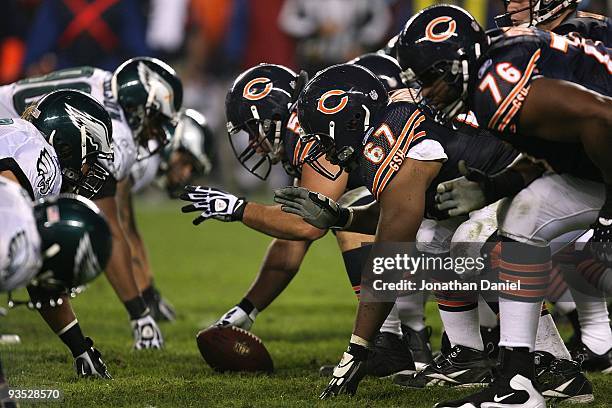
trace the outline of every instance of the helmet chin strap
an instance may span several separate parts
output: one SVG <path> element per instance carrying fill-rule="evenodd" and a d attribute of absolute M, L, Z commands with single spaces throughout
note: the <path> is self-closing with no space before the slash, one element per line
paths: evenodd
<path fill-rule="evenodd" d="M 368 108 L 364 105 L 362 105 L 362 109 L 363 108 L 365 112 L 364 121 L 364 132 L 366 132 L 370 126 L 369 127 L 370 118 L 371 114 Z"/>
<path fill-rule="evenodd" d="M 84 161 L 87 154 L 87 137 L 85 125 L 80 127 L 81 139 L 81 156 Z"/>

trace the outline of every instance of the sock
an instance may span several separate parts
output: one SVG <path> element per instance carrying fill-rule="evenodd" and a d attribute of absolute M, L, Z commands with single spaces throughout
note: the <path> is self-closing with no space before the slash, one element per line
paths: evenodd
<path fill-rule="evenodd" d="M 459 345 L 471 348 L 480 351 L 484 351 L 484 347 L 480 332 L 480 327 L 478 319 L 478 309 L 476 305 L 471 310 L 461 311 L 447 311 L 440 308 L 440 315 L 447 335 L 450 342 L 453 346 Z"/>
<path fill-rule="evenodd" d="M 492 310 L 488 303 L 483 300 L 485 299 L 479 298 L 478 303 L 479 325 L 485 327 L 490 328 L 494 328 L 498 326 L 499 322 L 498 321 L 497 313 Z"/>
<path fill-rule="evenodd" d="M 76 357 L 86 351 L 87 347 L 87 343 L 85 338 L 82 332 L 79 324 L 76 319 L 67 325 L 62 329 L 56 333 L 62 341 L 70 350 L 73 356 Z"/>
<path fill-rule="evenodd" d="M 146 288 L 142 291 L 142 297 L 146 304 L 151 304 L 155 302 L 156 294 L 156 290 L 153 285 L 153 283 Z"/>
<path fill-rule="evenodd" d="M 358 248 L 342 252 L 342 255 L 348 277 L 351 285 L 355 294 L 359 299 L 361 286 L 361 277 L 363 266 L 366 264 L 372 245 L 365 245 Z"/>
<path fill-rule="evenodd" d="M 246 298 L 243 298 L 238 304 L 237 306 L 244 310 L 246 314 L 250 317 L 253 322 L 259 312 L 257 308 L 253 305 L 253 303 Z"/>
<path fill-rule="evenodd" d="M 138 296 L 134 298 L 123 303 L 130 317 L 130 320 L 135 320 L 140 318 L 144 316 L 150 312 L 142 296 Z"/>
<path fill-rule="evenodd" d="M 552 316 L 547 312 L 539 318 L 536 338 L 535 347 L 535 351 L 545 351 L 553 355 L 554 357 L 562 359 L 571 360 L 571 356 L 558 332 Z"/>
<path fill-rule="evenodd" d="M 576 303 L 581 329 L 581 337 L 582 343 L 586 345 L 590 350 L 599 355 L 606 353 L 612 346 L 612 332 L 610 326 L 606 301 L 604 297 L 598 301 L 594 299 L 585 302 L 577 301 Z"/>
<path fill-rule="evenodd" d="M 423 293 L 415 293 L 410 295 L 399 297 L 397 298 L 395 306 L 400 322 L 404 325 L 415 331 L 420 331 L 425 328 L 424 319 L 424 312 Z"/>
<path fill-rule="evenodd" d="M 534 351 L 540 313 L 549 278 L 549 272 L 551 268 L 550 247 L 540 247 L 518 242 L 504 237 L 502 242 L 499 281 L 519 284 L 519 289 L 500 290 L 499 306 L 500 310 L 500 346 L 528 348 L 530 352 Z"/>
<path fill-rule="evenodd" d="M 401 327 L 401 323 L 398 314 L 397 305 L 394 305 L 392 309 L 387 317 L 383 323 L 380 329 L 381 332 L 387 332 L 392 333 L 398 336 L 402 336 Z"/>

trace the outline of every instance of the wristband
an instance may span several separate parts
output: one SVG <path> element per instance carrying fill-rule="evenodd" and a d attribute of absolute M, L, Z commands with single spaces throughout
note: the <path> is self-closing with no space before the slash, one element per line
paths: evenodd
<path fill-rule="evenodd" d="M 488 204 L 495 202 L 503 198 L 513 196 L 520 192 L 525 186 L 525 182 L 520 172 L 512 168 L 509 168 L 489 178 L 488 182 L 485 183 L 484 194 Z"/>
<path fill-rule="evenodd" d="M 245 209 L 248 202 L 244 197 L 241 197 L 237 199 L 244 201 L 237 207 L 232 215 L 234 217 L 231 217 L 237 221 L 242 221 L 244 214 Z"/>

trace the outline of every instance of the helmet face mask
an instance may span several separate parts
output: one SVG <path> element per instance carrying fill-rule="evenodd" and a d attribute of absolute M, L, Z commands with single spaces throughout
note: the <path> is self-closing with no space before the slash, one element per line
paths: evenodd
<path fill-rule="evenodd" d="M 248 171 L 260 179 L 265 180 L 268 176 L 273 165 L 283 161 L 284 153 L 282 140 L 290 115 L 290 106 L 298 80 L 298 75 L 286 67 L 272 64 L 261 64 L 245 71 L 235 80 L 226 97 L 226 106 L 227 128 L 230 144 L 239 163 Z"/>

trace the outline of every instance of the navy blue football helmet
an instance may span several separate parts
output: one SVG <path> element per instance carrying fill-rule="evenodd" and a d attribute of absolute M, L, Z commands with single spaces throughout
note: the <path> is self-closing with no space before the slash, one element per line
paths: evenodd
<path fill-rule="evenodd" d="M 402 77 L 405 83 L 417 83 L 423 88 L 428 88 L 441 79 L 448 85 L 452 97 L 447 99 L 444 106 L 429 106 L 438 122 L 447 123 L 460 113 L 464 112 L 468 95 L 468 87 L 471 81 L 475 81 L 477 61 L 488 47 L 489 40 L 484 30 L 468 12 L 457 6 L 445 5 L 437 5 L 424 9 L 409 20 L 400 34 L 397 44 L 397 57 L 402 70 Z M 427 103 L 426 98 L 420 103 Z"/>
<path fill-rule="evenodd" d="M 298 100 L 298 119 L 305 134 L 302 138 L 303 143 L 313 143 L 303 161 L 327 178 L 334 180 L 340 176 L 343 170 L 350 171 L 356 167 L 358 154 L 362 151 L 364 137 L 377 116 L 388 103 L 388 93 L 384 85 L 370 70 L 355 64 L 339 64 L 321 71 L 306 85 Z M 335 172 L 319 162 L 319 158 L 325 155 L 330 164 L 340 166 L 339 170 Z"/>

